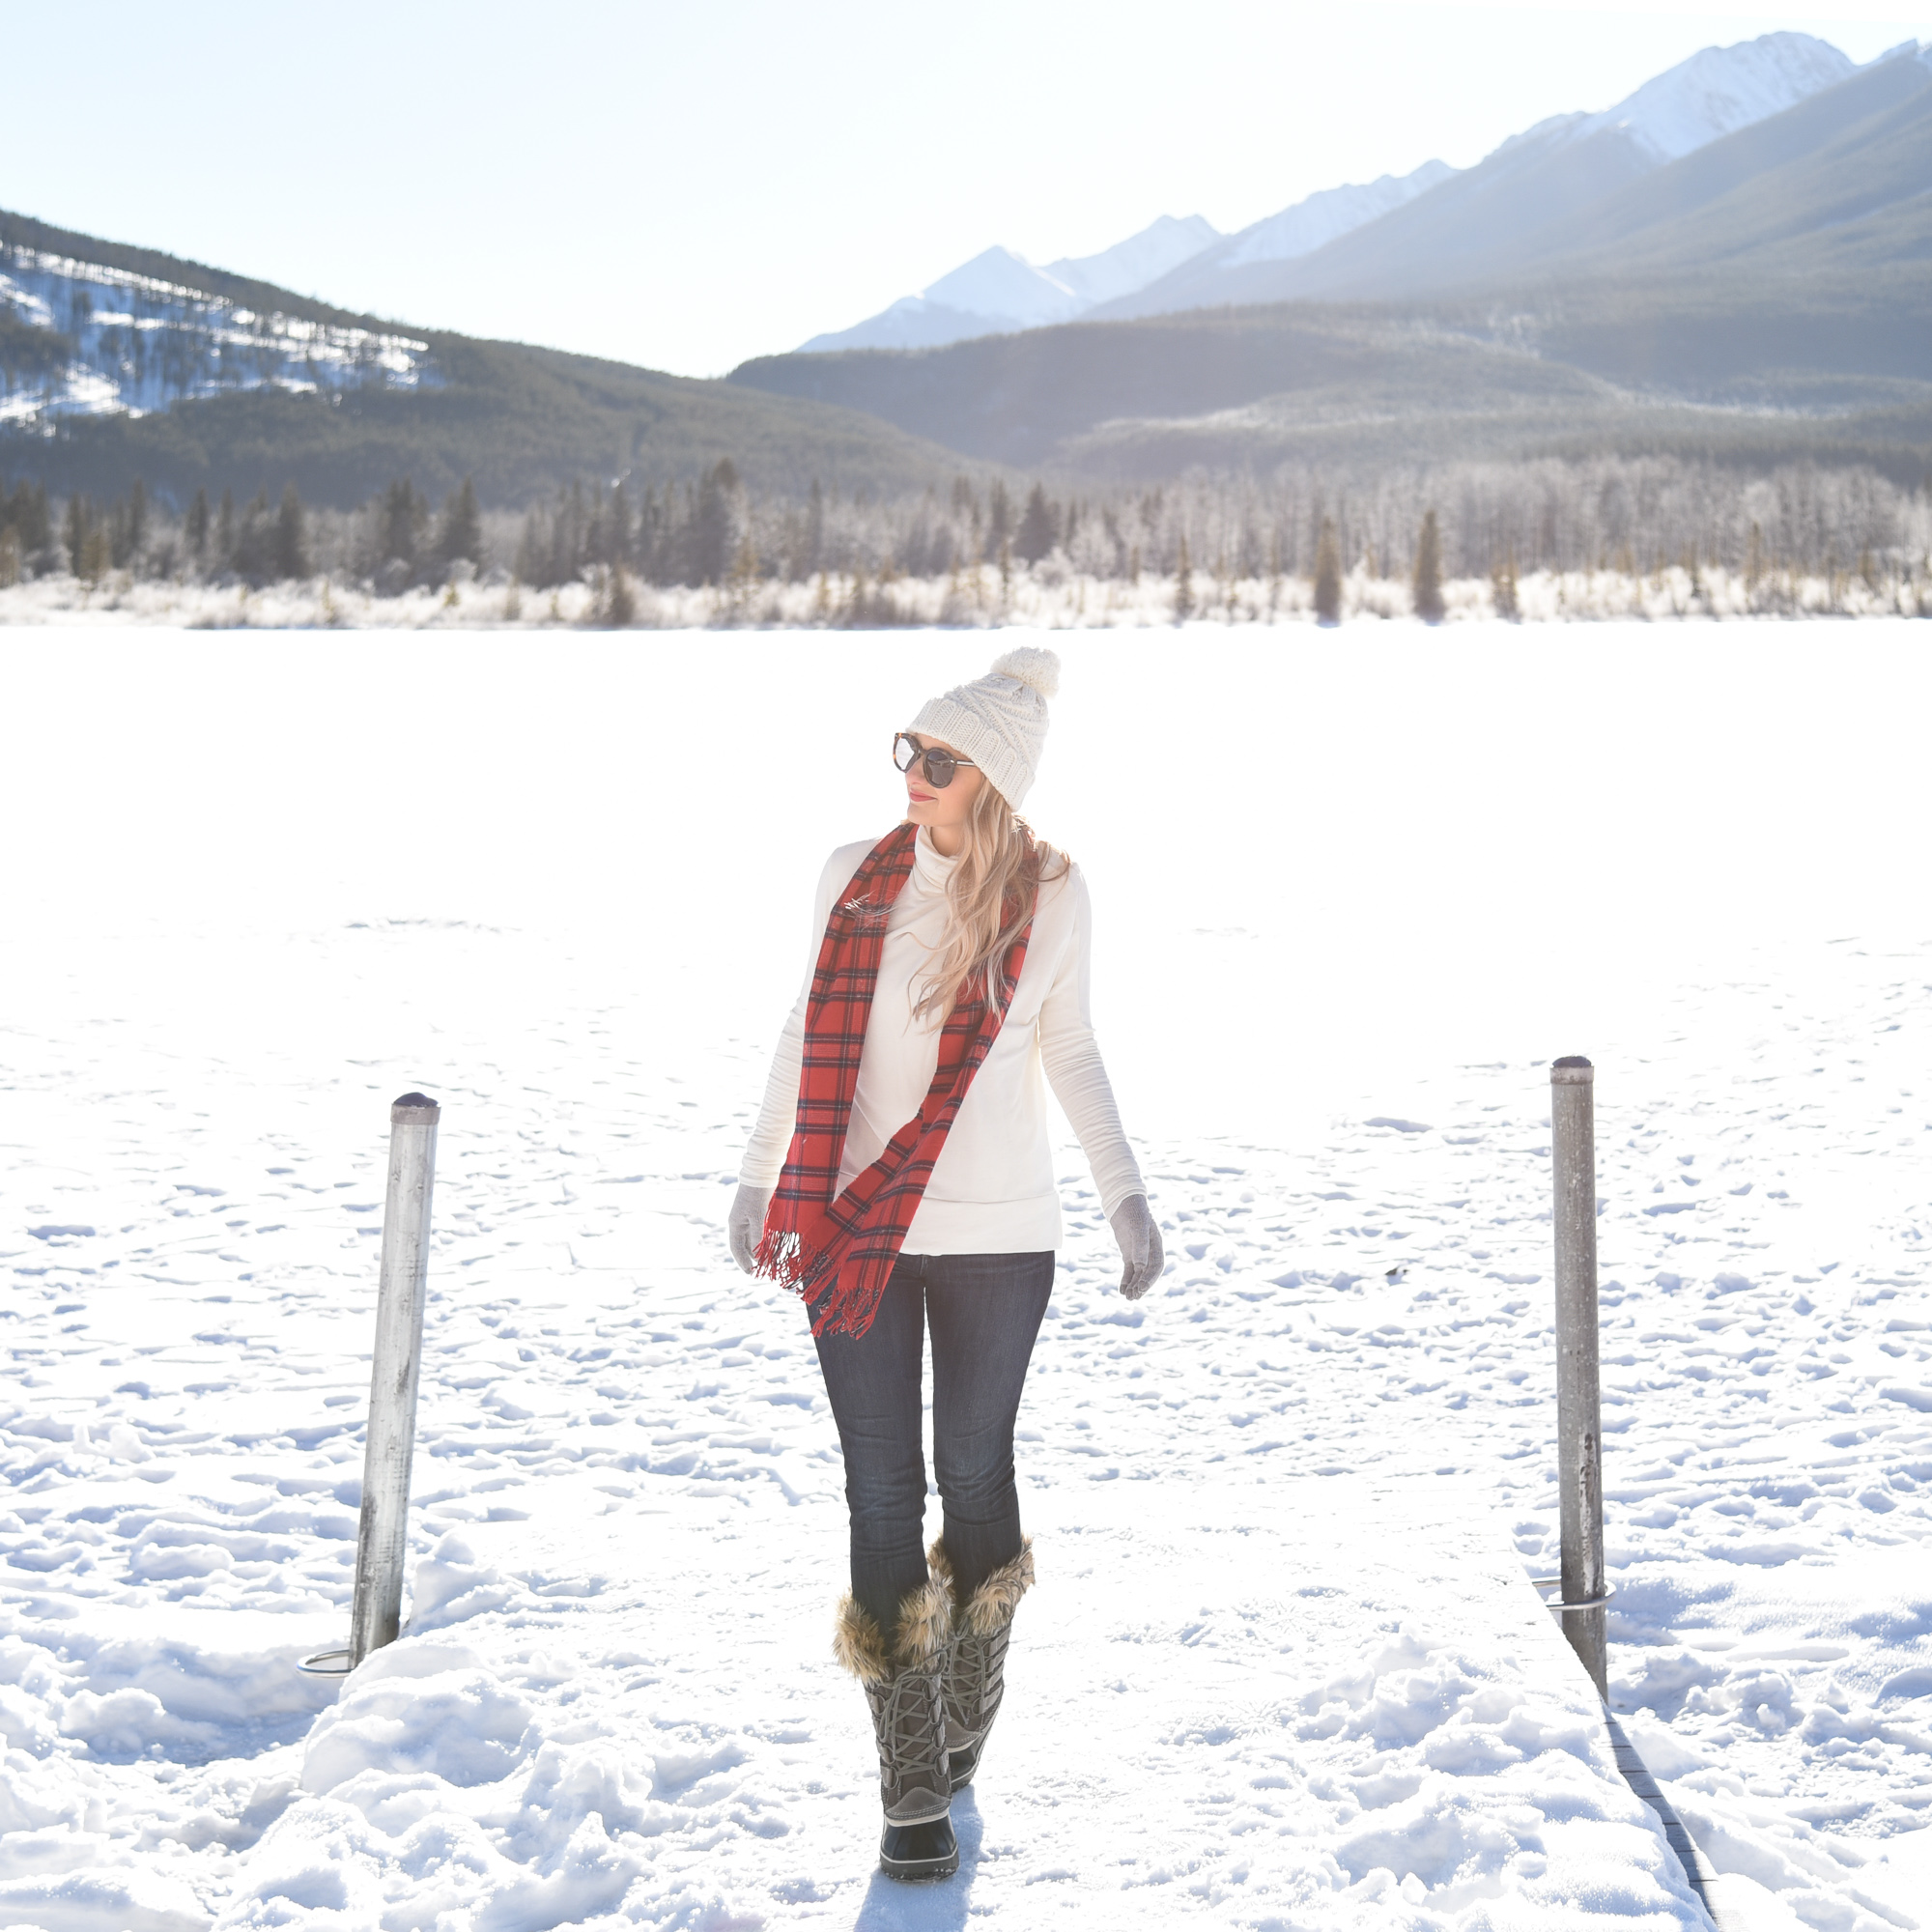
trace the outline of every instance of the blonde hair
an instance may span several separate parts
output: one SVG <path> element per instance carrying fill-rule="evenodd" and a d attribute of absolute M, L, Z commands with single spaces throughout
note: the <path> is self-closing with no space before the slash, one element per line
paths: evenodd
<path fill-rule="evenodd" d="M 1065 856 L 1040 840 L 991 782 L 984 782 L 976 796 L 966 820 L 964 844 L 949 880 L 947 925 L 914 1012 L 919 1018 L 947 1017 L 961 999 L 983 992 L 990 972 L 1002 967 L 1009 948 L 1033 916 L 1040 886 L 1064 875 L 1069 863 Z"/>

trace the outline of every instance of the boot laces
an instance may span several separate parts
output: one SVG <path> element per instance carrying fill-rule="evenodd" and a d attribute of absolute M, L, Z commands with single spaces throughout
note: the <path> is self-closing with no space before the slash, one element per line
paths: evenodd
<path fill-rule="evenodd" d="M 938 1754 L 932 1675 L 913 1669 L 899 1671 L 885 1690 L 878 1734 L 885 1772 L 895 1786 L 903 1782 L 907 1772 L 928 1769 Z"/>
<path fill-rule="evenodd" d="M 1010 1625 L 1004 1625 L 984 1637 L 962 1632 L 955 1637 L 949 1658 L 947 1690 L 957 1711 L 967 1719 L 976 1722 L 989 1700 L 998 1695 L 1002 1688 L 1003 1665 Z"/>

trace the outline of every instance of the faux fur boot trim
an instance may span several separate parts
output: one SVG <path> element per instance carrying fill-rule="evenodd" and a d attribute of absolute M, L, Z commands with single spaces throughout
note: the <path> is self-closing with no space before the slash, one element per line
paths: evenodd
<path fill-rule="evenodd" d="M 984 1578 L 968 1603 L 958 1605 L 954 1616 L 958 1628 L 976 1636 L 987 1636 L 1012 1620 L 1017 1605 L 1036 1580 L 1031 1536 L 1023 1537 L 1019 1553 Z M 928 1567 L 952 1595 L 952 1567 L 941 1537 L 928 1549 Z"/>
<path fill-rule="evenodd" d="M 934 1577 L 922 1588 L 908 1595 L 902 1602 L 895 1650 L 895 1662 L 903 1666 L 925 1669 L 934 1667 L 943 1657 L 951 1633 L 952 1619 L 951 1591 L 943 1580 Z"/>
<path fill-rule="evenodd" d="M 839 1602 L 835 1629 L 834 1655 L 840 1665 L 866 1685 L 885 1683 L 893 1672 L 885 1641 L 876 1622 L 848 1592 Z"/>
<path fill-rule="evenodd" d="M 833 1652 L 838 1662 L 866 1685 L 883 1684 L 901 1668 L 932 1669 L 942 1656 L 952 1631 L 951 1594 L 942 1580 L 934 1578 L 903 1599 L 894 1641 L 889 1645 L 875 1621 L 849 1593 L 838 1604 Z"/>

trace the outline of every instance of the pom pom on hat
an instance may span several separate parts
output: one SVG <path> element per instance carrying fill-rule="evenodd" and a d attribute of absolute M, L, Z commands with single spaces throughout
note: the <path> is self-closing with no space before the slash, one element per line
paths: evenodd
<path fill-rule="evenodd" d="M 1060 658 L 1052 649 L 1035 646 L 1019 646 L 1001 655 L 992 666 L 992 674 L 1009 677 L 1036 690 L 1043 699 L 1051 699 L 1058 695 L 1060 679 Z"/>
<path fill-rule="evenodd" d="M 973 761 L 1012 808 L 1018 809 L 1033 784 L 1048 725 L 1047 700 L 1058 693 L 1060 665 L 1058 654 L 1042 646 L 1018 646 L 1000 655 L 987 675 L 958 687 L 924 704 L 909 728 L 952 746 Z"/>

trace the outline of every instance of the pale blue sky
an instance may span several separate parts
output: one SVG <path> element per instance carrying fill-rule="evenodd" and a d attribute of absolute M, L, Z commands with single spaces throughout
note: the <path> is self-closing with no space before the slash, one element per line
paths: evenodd
<path fill-rule="evenodd" d="M 1199 213 L 1230 231 L 1321 187 L 1410 169 L 1434 155 L 1462 166 L 1546 114 L 1604 107 L 1696 49 L 1787 27 L 1816 33 L 1861 61 L 1914 34 L 1932 38 L 1932 1 L 1779 15 L 1748 7 L 1381 4 L 988 0 L 956 9 L 874 0 L 711 0 L 711 4 L 409 4 L 330 10 L 98 0 L 82 11 L 0 1 L 9 85 L 0 129 L 0 206 L 101 236 L 157 246 L 407 322 L 539 341 L 699 375 L 857 321 L 998 241 L 1038 261 L 1103 248 L 1161 214 Z"/>

